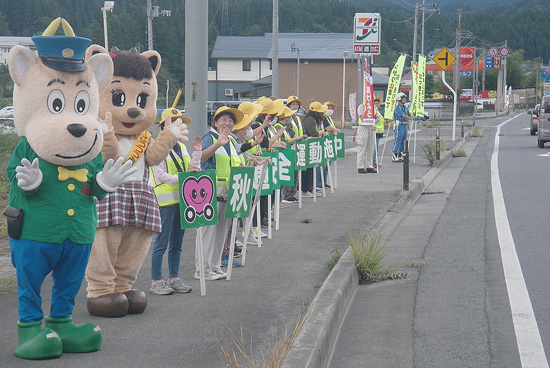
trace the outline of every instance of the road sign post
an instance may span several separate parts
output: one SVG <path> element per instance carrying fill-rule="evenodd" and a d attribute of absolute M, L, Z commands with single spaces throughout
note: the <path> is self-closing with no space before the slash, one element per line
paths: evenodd
<path fill-rule="evenodd" d="M 445 72 L 454 62 L 457 58 L 444 46 L 432 59 L 442 70 L 442 80 L 446 87 L 452 92 L 453 96 L 453 124 L 452 141 L 455 141 L 456 137 L 456 123 L 457 101 L 457 94 L 445 80 Z"/>

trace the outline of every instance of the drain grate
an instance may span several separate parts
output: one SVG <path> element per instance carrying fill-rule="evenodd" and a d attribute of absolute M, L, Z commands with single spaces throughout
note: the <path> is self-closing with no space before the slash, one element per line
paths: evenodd
<path fill-rule="evenodd" d="M 367 276 L 362 279 L 360 283 L 363 284 L 368 284 L 389 280 L 405 280 L 409 277 L 407 273 L 389 273 L 387 274 L 382 274 L 370 276 L 371 277 Z"/>
<path fill-rule="evenodd" d="M 426 191 L 421 193 L 423 194 L 421 195 L 430 195 L 439 194 L 443 194 L 446 192 L 442 191 Z"/>

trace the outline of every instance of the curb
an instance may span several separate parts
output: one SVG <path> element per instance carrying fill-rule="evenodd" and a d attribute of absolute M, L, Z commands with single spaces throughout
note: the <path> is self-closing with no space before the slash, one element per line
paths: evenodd
<path fill-rule="evenodd" d="M 359 275 L 356 268 L 351 247 L 348 247 L 327 277 L 310 305 L 306 314 L 306 321 L 298 335 L 292 348 L 283 361 L 281 368 L 292 368 L 296 367 L 311 368 L 323 368 L 328 366 L 330 362 L 334 345 L 338 338 L 340 327 L 345 318 L 348 309 L 359 286 Z M 447 150 L 439 161 L 420 179 L 412 180 L 409 185 L 409 191 L 402 191 L 395 207 L 396 212 L 387 212 L 377 220 L 370 230 L 377 228 L 381 230 L 380 233 L 390 236 L 401 219 L 407 211 L 421 195 L 425 188 L 429 186 L 441 171 L 452 158 L 452 150 Z M 467 140 L 462 139 L 455 145 L 454 149 L 462 147 Z"/>

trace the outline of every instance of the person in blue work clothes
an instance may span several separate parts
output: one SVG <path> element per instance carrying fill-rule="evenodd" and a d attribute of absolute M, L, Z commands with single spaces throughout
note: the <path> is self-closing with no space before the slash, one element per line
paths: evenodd
<path fill-rule="evenodd" d="M 413 119 L 408 108 L 407 108 L 405 104 L 407 99 L 407 95 L 401 92 L 397 94 L 398 105 L 397 103 L 394 113 L 395 127 L 395 137 L 394 144 L 392 150 L 392 162 L 399 162 L 403 161 L 402 154 L 404 151 L 404 142 L 407 137 L 407 125 L 408 121 Z"/>

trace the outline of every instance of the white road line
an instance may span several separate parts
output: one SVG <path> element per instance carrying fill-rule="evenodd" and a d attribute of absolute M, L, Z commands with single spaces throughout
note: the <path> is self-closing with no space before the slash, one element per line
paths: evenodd
<path fill-rule="evenodd" d="M 522 367 L 549 367 L 537 323 L 523 275 L 509 223 L 504 200 L 499 176 L 498 159 L 500 132 L 501 127 L 520 115 L 516 115 L 498 125 L 495 140 L 494 150 L 491 161 L 491 178 L 495 218 L 496 225 L 500 248 L 504 274 L 508 293 L 517 343 Z"/>

